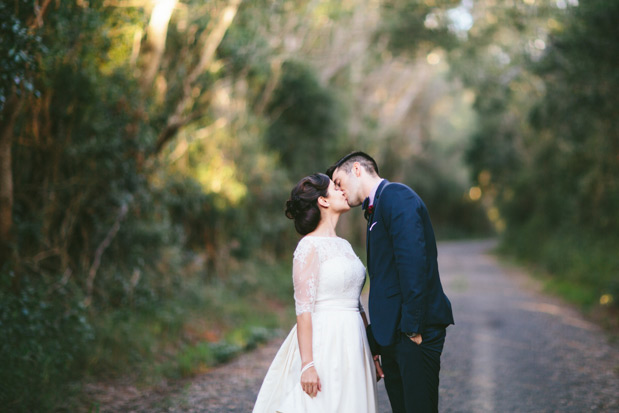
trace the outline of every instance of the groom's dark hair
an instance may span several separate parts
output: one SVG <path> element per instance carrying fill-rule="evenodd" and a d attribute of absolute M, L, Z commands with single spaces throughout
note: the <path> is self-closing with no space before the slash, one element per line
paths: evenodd
<path fill-rule="evenodd" d="M 326 174 L 330 178 L 332 179 L 334 171 L 339 168 L 340 168 L 349 173 L 352 169 L 353 163 L 358 162 L 369 173 L 373 175 L 378 175 L 379 173 L 378 167 L 376 161 L 369 155 L 365 153 L 360 151 L 356 151 L 348 154 L 343 157 L 333 165 L 327 169 Z"/>

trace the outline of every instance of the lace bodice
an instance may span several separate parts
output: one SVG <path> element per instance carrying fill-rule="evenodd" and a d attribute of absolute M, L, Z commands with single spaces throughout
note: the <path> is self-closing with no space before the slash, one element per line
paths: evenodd
<path fill-rule="evenodd" d="M 360 294 L 365 282 L 365 268 L 360 260 L 354 252 L 348 241 L 338 237 L 326 237 L 306 236 L 300 240 L 294 253 L 293 266 L 293 277 L 296 315 L 306 312 L 313 312 L 316 303 L 346 301 L 353 299 L 358 301 L 359 310 L 363 313 L 363 308 L 359 300 Z"/>

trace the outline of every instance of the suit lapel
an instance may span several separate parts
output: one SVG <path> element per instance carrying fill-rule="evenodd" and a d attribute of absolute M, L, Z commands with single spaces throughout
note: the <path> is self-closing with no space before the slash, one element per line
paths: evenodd
<path fill-rule="evenodd" d="M 370 230 L 369 232 L 371 220 L 367 220 L 366 235 L 366 247 L 367 265 L 368 273 L 369 275 L 370 267 L 370 244 L 369 240 L 370 234 Z"/>
<path fill-rule="evenodd" d="M 374 221 L 374 217 L 376 216 L 380 196 L 384 188 L 390 181 L 383 179 L 379 185 L 376 192 L 374 199 L 373 206 L 374 206 L 372 215 L 370 217 L 367 222 L 366 235 L 366 246 L 367 262 L 368 274 L 370 270 L 371 255 L 370 252 L 370 235 L 371 231 L 370 230 Z"/>

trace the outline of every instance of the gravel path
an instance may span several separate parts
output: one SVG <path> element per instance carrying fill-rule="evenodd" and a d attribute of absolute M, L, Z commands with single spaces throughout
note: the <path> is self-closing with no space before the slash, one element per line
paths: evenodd
<path fill-rule="evenodd" d="M 473 242 L 469 241 L 439 244 L 439 266 L 444 287 L 452 303 L 457 325 L 449 327 L 442 359 L 440 402 L 440 412 L 619 412 L 619 350 L 616 344 L 612 346 L 600 328 L 588 322 L 573 308 L 539 292 L 539 285 L 519 270 L 508 268 L 486 253 L 494 244 L 488 241 Z M 208 412 L 217 413 L 250 412 L 263 377 L 280 344 L 282 337 L 186 383 L 178 383 L 164 394 L 136 392 L 101 406 L 100 412 Z M 380 413 L 391 412 L 382 381 L 379 387 Z"/>
<path fill-rule="evenodd" d="M 499 264 L 495 258 L 484 253 L 494 245 L 487 242 L 457 242 L 441 244 L 439 248 L 440 261 L 439 266 L 446 291 L 452 302 L 457 324 L 449 328 L 442 359 L 440 411 L 448 412 L 619 412 L 619 349 L 616 344 L 611 346 L 601 329 L 585 320 L 576 310 L 557 299 L 540 293 L 539 284 L 520 271 Z"/>

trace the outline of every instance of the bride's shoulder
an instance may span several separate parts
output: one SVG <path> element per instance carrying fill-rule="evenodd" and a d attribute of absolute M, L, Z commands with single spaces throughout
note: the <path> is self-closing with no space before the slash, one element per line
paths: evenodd
<path fill-rule="evenodd" d="M 336 236 L 337 241 L 341 242 L 342 243 L 350 246 L 351 245 L 349 241 L 346 239 L 338 236 L 337 238 Z"/>
<path fill-rule="evenodd" d="M 316 249 L 315 240 L 311 237 L 306 236 L 302 238 L 298 242 L 293 255 L 294 259 L 304 261 L 305 257 L 314 250 Z"/>
<path fill-rule="evenodd" d="M 294 252 L 294 258 L 300 258 L 302 259 L 310 254 L 316 254 L 320 257 L 324 257 L 327 251 L 335 249 L 338 247 L 333 244 L 342 242 L 342 239 L 338 237 L 307 235 L 299 240 Z"/>
<path fill-rule="evenodd" d="M 315 240 L 315 237 L 306 235 L 299 240 L 297 244 L 297 248 L 304 246 L 313 245 Z"/>

